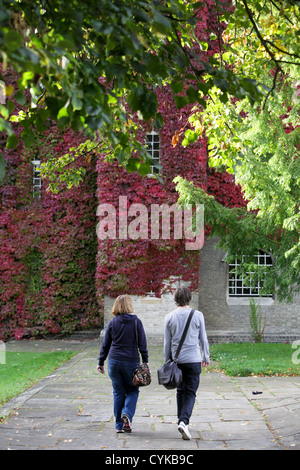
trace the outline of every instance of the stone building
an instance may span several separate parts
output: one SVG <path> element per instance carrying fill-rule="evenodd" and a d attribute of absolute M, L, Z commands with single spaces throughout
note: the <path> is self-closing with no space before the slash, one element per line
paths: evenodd
<path fill-rule="evenodd" d="M 260 307 L 264 324 L 265 320 L 264 338 L 266 342 L 290 342 L 296 339 L 300 339 L 300 295 L 295 297 L 293 303 L 279 302 L 274 295 L 260 297 L 256 291 L 251 292 L 249 287 L 242 285 L 242 281 L 234 278 L 229 272 L 229 266 L 224 261 L 224 254 L 215 248 L 216 240 L 208 239 L 202 251 L 201 256 L 198 305 L 200 310 L 205 314 L 206 326 L 211 342 L 251 341 L 250 318 L 250 299 L 253 298 Z M 263 254 L 259 262 L 265 262 L 268 266 L 268 258 Z"/>
<path fill-rule="evenodd" d="M 224 260 L 224 254 L 215 247 L 217 241 L 213 239 L 207 239 L 205 245 L 201 251 L 201 258 L 199 278 L 199 292 L 193 292 L 191 307 L 199 309 L 204 314 L 209 343 L 226 342 L 247 342 L 252 341 L 250 323 L 250 299 L 254 299 L 259 306 L 262 314 L 264 330 L 264 342 L 291 342 L 300 338 L 300 295 L 295 297 L 293 303 L 279 302 L 273 295 L 265 296 L 260 296 L 256 286 L 250 287 L 243 285 L 242 281 L 229 274 L 229 266 Z M 140 317 L 143 322 L 147 336 L 152 342 L 160 343 L 163 341 L 164 321 L 165 315 L 176 308 L 172 293 L 164 294 L 161 298 L 149 296 L 132 296 L 134 312 Z M 111 312 L 114 299 L 106 296 L 104 300 L 104 327 L 103 334 L 108 323 L 112 317 Z M 268 257 L 262 254 L 258 262 L 265 262 L 268 266 Z"/>

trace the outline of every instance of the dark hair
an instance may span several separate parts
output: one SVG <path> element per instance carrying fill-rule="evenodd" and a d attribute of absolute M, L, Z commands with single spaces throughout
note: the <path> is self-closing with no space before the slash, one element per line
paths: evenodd
<path fill-rule="evenodd" d="M 175 301 L 178 306 L 184 306 L 189 305 L 190 302 L 192 297 L 190 290 L 186 287 L 181 287 L 177 289 L 175 293 L 174 298 Z"/>

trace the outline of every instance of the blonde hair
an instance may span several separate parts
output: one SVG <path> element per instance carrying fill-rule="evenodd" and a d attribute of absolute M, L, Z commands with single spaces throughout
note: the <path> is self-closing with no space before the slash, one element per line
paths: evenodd
<path fill-rule="evenodd" d="M 125 313 L 133 313 L 133 308 L 131 299 L 129 295 L 125 294 L 126 295 L 121 295 L 117 297 L 114 303 L 112 310 L 112 315 L 116 316 Z"/>

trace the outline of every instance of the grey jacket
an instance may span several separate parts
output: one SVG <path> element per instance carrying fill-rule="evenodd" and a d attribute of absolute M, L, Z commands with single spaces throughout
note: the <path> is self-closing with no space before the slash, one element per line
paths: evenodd
<path fill-rule="evenodd" d="M 209 345 L 206 333 L 203 313 L 195 310 L 184 342 L 178 358 L 178 363 L 184 363 L 205 362 L 209 363 Z M 177 349 L 184 329 L 184 327 L 191 309 L 189 306 L 185 308 L 178 308 L 170 313 L 165 318 L 164 351 L 164 356 L 166 361 L 175 355 Z"/>

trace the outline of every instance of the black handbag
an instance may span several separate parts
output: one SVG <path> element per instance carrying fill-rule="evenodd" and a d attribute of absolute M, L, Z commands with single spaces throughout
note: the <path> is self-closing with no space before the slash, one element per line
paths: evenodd
<path fill-rule="evenodd" d="M 181 384 L 182 380 L 182 372 L 179 368 L 177 364 L 177 360 L 182 346 L 188 330 L 194 311 L 192 309 L 187 320 L 184 331 L 181 338 L 179 345 L 174 358 L 169 360 L 162 365 L 160 369 L 159 368 L 157 372 L 158 378 L 158 383 L 163 386 L 167 389 L 172 389 L 176 388 Z"/>

